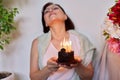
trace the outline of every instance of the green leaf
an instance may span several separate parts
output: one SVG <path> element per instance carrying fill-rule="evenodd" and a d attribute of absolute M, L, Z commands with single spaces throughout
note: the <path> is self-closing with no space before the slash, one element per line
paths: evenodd
<path fill-rule="evenodd" d="M 8 8 L 4 7 L 3 3 L 2 5 L 2 0 L 0 0 L 0 49 L 3 50 L 4 46 L 5 45 L 10 43 L 10 35 L 8 34 L 11 34 L 13 30 L 17 29 L 16 28 L 14 25 L 13 27 L 14 23 L 14 19 L 17 13 L 18 15 L 19 12 L 17 8 Z"/>
<path fill-rule="evenodd" d="M 0 44 L 0 49 L 3 50 L 3 46 L 1 45 Z"/>
<path fill-rule="evenodd" d="M 0 0 L 0 5 L 3 1 L 4 0 Z"/>

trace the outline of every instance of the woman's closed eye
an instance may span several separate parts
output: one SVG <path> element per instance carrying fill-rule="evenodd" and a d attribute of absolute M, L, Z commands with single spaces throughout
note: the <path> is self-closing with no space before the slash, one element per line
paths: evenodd
<path fill-rule="evenodd" d="M 46 14 L 50 11 L 48 10 L 46 10 L 45 9 L 44 14 Z"/>
<path fill-rule="evenodd" d="M 54 10 L 58 10 L 60 8 L 57 6 L 55 6 L 51 8 L 47 8 L 44 12 L 44 14 L 46 14 Z"/>
<path fill-rule="evenodd" d="M 52 10 L 55 10 L 60 9 L 58 8 L 60 7 L 56 6 L 52 8 L 54 9 Z"/>

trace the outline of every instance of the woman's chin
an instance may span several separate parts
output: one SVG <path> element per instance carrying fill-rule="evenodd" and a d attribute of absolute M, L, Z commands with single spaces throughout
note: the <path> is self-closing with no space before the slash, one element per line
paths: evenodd
<path fill-rule="evenodd" d="M 63 22 L 62 20 L 55 18 L 53 20 L 52 18 L 49 24 L 49 25 L 53 25 Z"/>

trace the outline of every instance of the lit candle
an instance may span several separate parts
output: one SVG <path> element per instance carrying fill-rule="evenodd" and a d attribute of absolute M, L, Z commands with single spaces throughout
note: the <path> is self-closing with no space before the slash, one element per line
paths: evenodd
<path fill-rule="evenodd" d="M 65 39 L 64 37 L 63 43 L 62 41 L 60 45 L 62 49 L 63 47 L 66 51 L 67 52 L 71 52 L 72 50 L 72 42 L 69 40 L 65 40 Z"/>

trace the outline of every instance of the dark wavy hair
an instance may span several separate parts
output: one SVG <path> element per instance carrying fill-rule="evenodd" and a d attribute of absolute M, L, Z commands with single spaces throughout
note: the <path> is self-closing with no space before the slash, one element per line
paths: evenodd
<path fill-rule="evenodd" d="M 43 32 L 45 33 L 50 32 L 48 31 L 50 30 L 48 25 L 47 27 L 44 19 L 44 10 L 49 6 L 55 3 L 49 2 L 47 3 L 43 6 L 42 13 L 42 18 Z M 71 29 L 75 29 L 74 25 L 71 19 L 67 16 L 67 20 L 65 20 L 65 27 L 66 31 Z M 67 15 L 63 8 L 58 4 L 54 4 L 60 7 L 63 12 Z"/>

